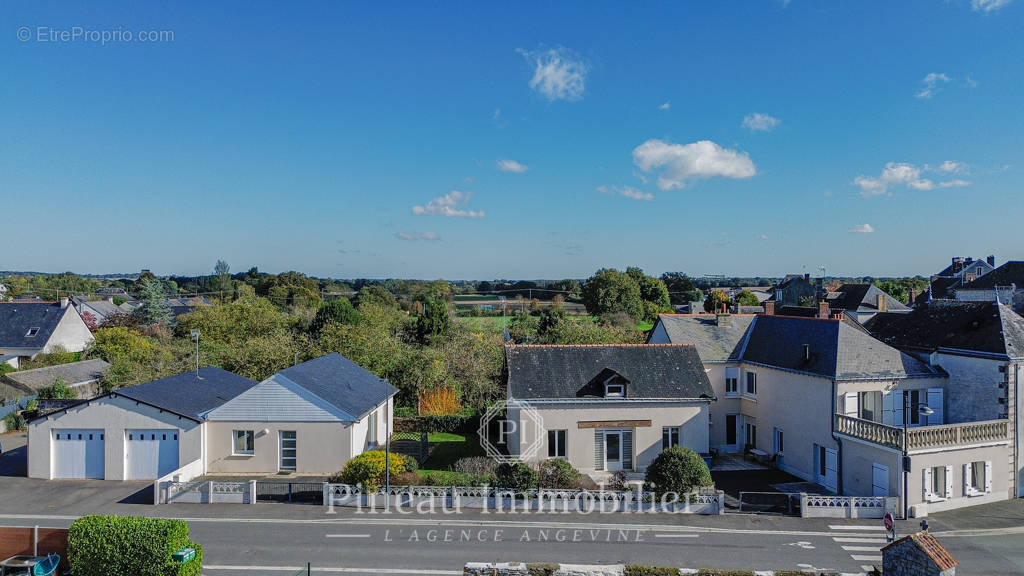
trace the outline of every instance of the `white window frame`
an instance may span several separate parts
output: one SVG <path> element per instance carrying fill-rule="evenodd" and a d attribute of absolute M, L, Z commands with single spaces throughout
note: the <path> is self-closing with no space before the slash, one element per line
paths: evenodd
<path fill-rule="evenodd" d="M 682 426 L 666 426 L 662 428 L 662 450 L 677 446 L 682 446 Z M 673 432 L 675 436 L 675 438 L 673 442 Z M 666 434 L 667 436 L 667 446 L 666 443 Z"/>
<path fill-rule="evenodd" d="M 619 383 L 605 383 L 605 396 L 608 397 L 620 398 L 625 397 L 625 384 Z M 612 392 L 613 388 L 617 389 L 617 392 Z"/>
<path fill-rule="evenodd" d="M 255 430 L 232 430 L 232 456 L 252 456 L 255 452 Z M 238 450 L 238 441 L 247 437 L 250 441 L 245 443 L 253 447 L 249 449 Z"/>
<path fill-rule="evenodd" d="M 568 445 L 567 430 L 563 429 L 553 429 L 548 431 L 548 458 L 567 459 Z M 558 444 L 559 435 L 562 439 L 562 453 L 559 455 Z M 552 442 L 552 433 L 554 436 L 554 442 Z"/>
<path fill-rule="evenodd" d="M 756 372 L 750 371 L 745 372 L 743 394 L 744 396 L 753 397 L 757 397 L 757 377 Z M 750 391 L 752 387 L 753 391 Z"/>
<path fill-rule="evenodd" d="M 728 397 L 737 397 L 741 395 L 739 387 L 739 369 L 734 367 L 727 367 L 725 370 L 725 395 Z"/>
<path fill-rule="evenodd" d="M 978 496 L 991 493 L 992 489 L 992 461 L 975 461 L 963 465 L 964 495 L 968 497 Z M 980 489 L 974 485 L 974 474 L 977 469 L 981 469 L 982 476 L 981 480 L 982 485 Z"/>
<path fill-rule="evenodd" d="M 926 502 L 940 502 L 945 501 L 952 497 L 952 466 L 937 466 L 922 469 L 923 487 L 923 497 Z M 934 485 L 934 470 L 943 470 L 944 474 L 944 492 L 941 494 L 933 491 Z"/>
<path fill-rule="evenodd" d="M 776 426 L 773 430 L 773 450 L 775 454 L 784 455 L 784 431 Z"/>

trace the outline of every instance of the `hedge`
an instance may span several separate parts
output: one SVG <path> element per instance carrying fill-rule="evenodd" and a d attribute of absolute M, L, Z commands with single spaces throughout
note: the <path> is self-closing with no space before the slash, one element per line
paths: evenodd
<path fill-rule="evenodd" d="M 190 540 L 188 525 L 183 520 L 136 517 L 91 515 L 81 517 L 70 526 L 68 537 L 68 560 L 75 576 L 107 576 L 111 574 L 120 574 L 138 576 L 200 576 L 202 569 L 202 547 Z M 196 548 L 195 559 L 185 564 L 180 564 L 172 560 L 172 554 L 178 550 L 187 547 Z"/>

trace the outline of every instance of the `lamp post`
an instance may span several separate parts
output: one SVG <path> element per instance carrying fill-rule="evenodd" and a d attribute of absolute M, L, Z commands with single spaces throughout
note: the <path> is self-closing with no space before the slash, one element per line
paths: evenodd
<path fill-rule="evenodd" d="M 902 395 L 904 404 L 903 411 L 903 437 L 902 448 L 903 490 L 902 496 L 903 506 L 903 519 L 907 520 L 909 511 L 908 499 L 910 460 L 908 452 L 908 426 L 909 412 L 911 407 L 909 390 L 905 390 Z M 935 413 L 927 404 L 918 402 L 913 404 L 914 409 L 921 415 L 927 416 Z"/>
<path fill-rule="evenodd" d="M 191 329 L 191 336 L 196 345 L 196 355 L 195 357 L 196 373 L 197 379 L 199 376 L 199 347 L 200 333 L 200 329 Z"/>
<path fill-rule="evenodd" d="M 386 450 L 385 471 L 385 501 L 386 503 L 390 492 L 390 441 L 391 419 L 391 414 L 389 408 L 390 399 L 386 398 L 384 403 L 385 409 L 384 411 L 386 423 L 386 433 L 385 446 Z"/>

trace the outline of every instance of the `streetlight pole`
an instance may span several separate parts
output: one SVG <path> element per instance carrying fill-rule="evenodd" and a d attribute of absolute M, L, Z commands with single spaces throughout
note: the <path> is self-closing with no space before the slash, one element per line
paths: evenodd
<path fill-rule="evenodd" d="M 902 395 L 904 404 L 903 411 L 902 465 L 903 483 L 903 491 L 902 495 L 903 507 L 903 519 L 908 520 L 909 503 L 908 505 L 909 484 L 910 460 L 908 450 L 908 425 L 910 406 L 911 408 L 909 390 L 904 390 Z M 914 403 L 914 408 L 919 414 L 927 416 L 935 412 L 925 403 Z"/>
<path fill-rule="evenodd" d="M 197 379 L 199 376 L 199 349 L 200 329 L 192 329 L 191 334 L 192 338 L 196 344 L 195 367 Z"/>
<path fill-rule="evenodd" d="M 390 492 L 390 441 L 391 419 L 391 414 L 389 409 L 390 399 L 386 398 L 384 403 L 385 411 L 384 409 L 386 424 L 386 437 L 385 444 L 386 450 L 385 473 L 385 501 L 386 503 Z"/>

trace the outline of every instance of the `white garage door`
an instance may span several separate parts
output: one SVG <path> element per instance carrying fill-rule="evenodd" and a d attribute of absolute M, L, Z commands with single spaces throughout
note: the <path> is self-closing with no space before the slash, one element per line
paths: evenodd
<path fill-rule="evenodd" d="M 178 459 L 179 431 L 175 429 L 130 429 L 125 431 L 125 465 L 126 479 L 156 479 L 176 470 L 178 466 Z"/>
<path fill-rule="evenodd" d="M 87 478 L 104 479 L 104 429 L 53 429 L 51 433 L 51 469 L 53 478 L 70 479 L 82 479 Z"/>

